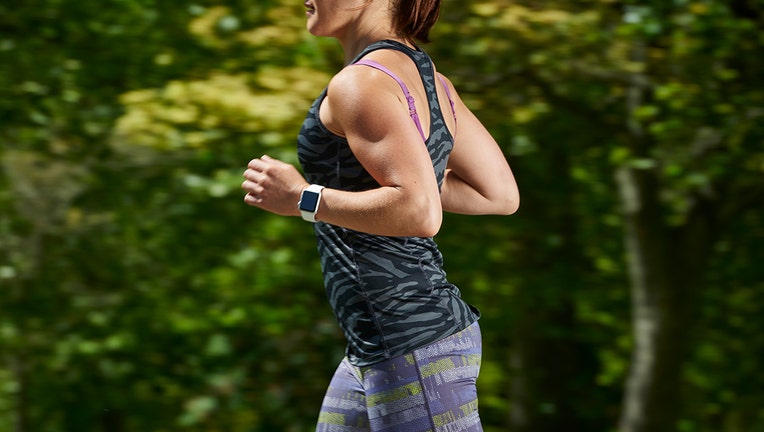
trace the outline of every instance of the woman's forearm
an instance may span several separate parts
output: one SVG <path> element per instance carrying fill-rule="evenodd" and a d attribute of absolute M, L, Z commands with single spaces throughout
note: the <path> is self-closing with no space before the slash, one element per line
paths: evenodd
<path fill-rule="evenodd" d="M 508 215 L 514 213 L 519 208 L 519 195 L 515 184 L 497 184 L 489 190 L 479 191 L 452 170 L 447 170 L 441 188 L 441 202 L 443 210 L 453 213 L 479 215 L 486 214 Z"/>
<path fill-rule="evenodd" d="M 333 189 L 324 189 L 321 206 L 316 214 L 316 220 L 367 233 L 389 236 L 405 236 L 428 237 L 434 236 L 440 228 L 442 220 L 442 211 L 440 202 L 434 202 L 425 194 L 394 187 L 382 187 L 362 192 L 350 192 Z"/>

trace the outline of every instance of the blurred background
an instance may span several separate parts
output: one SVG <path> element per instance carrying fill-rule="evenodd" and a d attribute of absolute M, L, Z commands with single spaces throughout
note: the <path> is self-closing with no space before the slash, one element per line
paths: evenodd
<path fill-rule="evenodd" d="M 343 354 L 344 342 L 325 299 L 311 225 L 295 218 L 275 217 L 244 205 L 240 184 L 247 161 L 265 153 L 296 163 L 295 138 L 309 105 L 343 63 L 337 43 L 312 37 L 304 29 L 304 8 L 300 0 L 9 0 L 0 5 L 0 432 L 311 431 L 330 375 Z M 764 432 L 764 90 L 764 0 L 445 0 L 441 19 L 426 50 L 500 142 L 517 176 L 522 198 L 521 211 L 510 217 L 447 216 L 437 240 L 443 249 L 450 278 L 483 313 L 484 360 L 479 383 L 481 415 L 487 432 Z"/>

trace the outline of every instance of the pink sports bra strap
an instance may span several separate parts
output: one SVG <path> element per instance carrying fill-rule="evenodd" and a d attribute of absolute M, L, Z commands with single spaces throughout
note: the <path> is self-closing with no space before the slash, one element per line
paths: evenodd
<path fill-rule="evenodd" d="M 422 137 L 423 141 L 426 141 L 426 137 L 422 128 L 416 108 L 414 99 L 405 83 L 396 75 L 390 70 L 384 66 L 372 60 L 363 59 L 353 64 L 369 66 L 379 70 L 387 74 L 395 80 L 401 87 L 407 100 L 411 118 L 414 122 Z M 455 123 L 456 125 L 456 115 L 454 102 L 449 88 L 444 78 L 441 74 L 437 75 L 446 92 L 451 108 Z"/>
<path fill-rule="evenodd" d="M 457 121 L 455 110 L 455 105 L 449 87 L 446 82 L 445 78 L 439 73 L 438 72 L 438 77 L 440 80 L 444 88 L 450 103 L 455 125 L 456 125 Z"/>
<path fill-rule="evenodd" d="M 427 141 L 417 113 L 414 99 L 404 82 L 390 70 L 384 66 L 374 61 L 362 59 L 354 64 L 359 65 L 364 65 L 372 67 L 381 71 L 387 74 L 391 77 L 396 80 L 402 89 L 407 100 L 411 118 L 414 122 L 422 137 L 423 141 Z"/>

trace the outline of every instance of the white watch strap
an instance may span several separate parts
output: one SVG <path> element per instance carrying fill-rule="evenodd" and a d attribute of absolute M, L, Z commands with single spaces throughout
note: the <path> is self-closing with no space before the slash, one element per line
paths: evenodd
<path fill-rule="evenodd" d="M 301 196 L 300 204 L 298 202 L 298 208 L 300 209 L 301 215 L 303 219 L 309 222 L 316 223 L 317 221 L 315 216 L 319 208 L 320 203 L 324 186 L 319 185 L 315 184 L 310 184 L 303 192 L 303 196 Z M 311 192 L 317 194 L 317 197 L 315 205 L 312 210 L 313 211 L 303 209 L 301 205 L 305 192 Z"/>

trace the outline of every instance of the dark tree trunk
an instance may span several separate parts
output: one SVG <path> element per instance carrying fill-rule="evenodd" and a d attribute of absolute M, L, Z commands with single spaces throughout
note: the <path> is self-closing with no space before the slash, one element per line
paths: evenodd
<path fill-rule="evenodd" d="M 682 369 L 697 310 L 697 297 L 702 285 L 707 259 L 713 240 L 712 214 L 706 206 L 697 205 L 682 228 L 668 229 L 659 210 L 656 181 L 651 171 L 622 168 L 619 173 L 619 184 L 625 207 L 626 242 L 631 280 L 634 342 L 632 361 L 624 395 L 623 408 L 619 426 L 619 432 L 675 432 L 681 403 L 680 385 Z"/>
<path fill-rule="evenodd" d="M 647 164 L 641 167 L 625 165 L 619 168 L 616 174 L 624 215 L 625 241 L 632 295 L 632 318 L 634 345 L 630 369 L 625 389 L 619 432 L 675 432 L 680 408 L 680 379 L 696 306 L 695 298 L 700 287 L 707 257 L 712 241 L 711 214 L 702 200 L 698 200 L 682 226 L 670 227 L 665 209 L 660 197 L 660 180 L 656 169 Z M 627 97 L 627 109 L 631 113 L 628 125 L 630 150 L 634 157 L 649 161 L 653 144 L 633 114 L 644 102 L 646 89 L 637 84 L 641 77 L 635 76 L 635 84 L 631 88 Z M 633 50 L 634 61 L 645 63 L 646 46 L 636 43 Z"/>
<path fill-rule="evenodd" d="M 673 432 L 678 411 L 679 393 L 679 376 L 681 368 L 681 346 L 684 340 L 685 324 L 682 319 L 686 305 L 677 301 L 679 288 L 672 283 L 672 243 L 663 226 L 655 197 L 655 185 L 650 184 L 650 173 L 623 167 L 619 173 L 619 184 L 625 207 L 626 249 L 628 255 L 632 297 L 632 314 L 634 344 L 630 370 L 624 395 L 623 410 L 619 427 L 619 432 Z"/>

